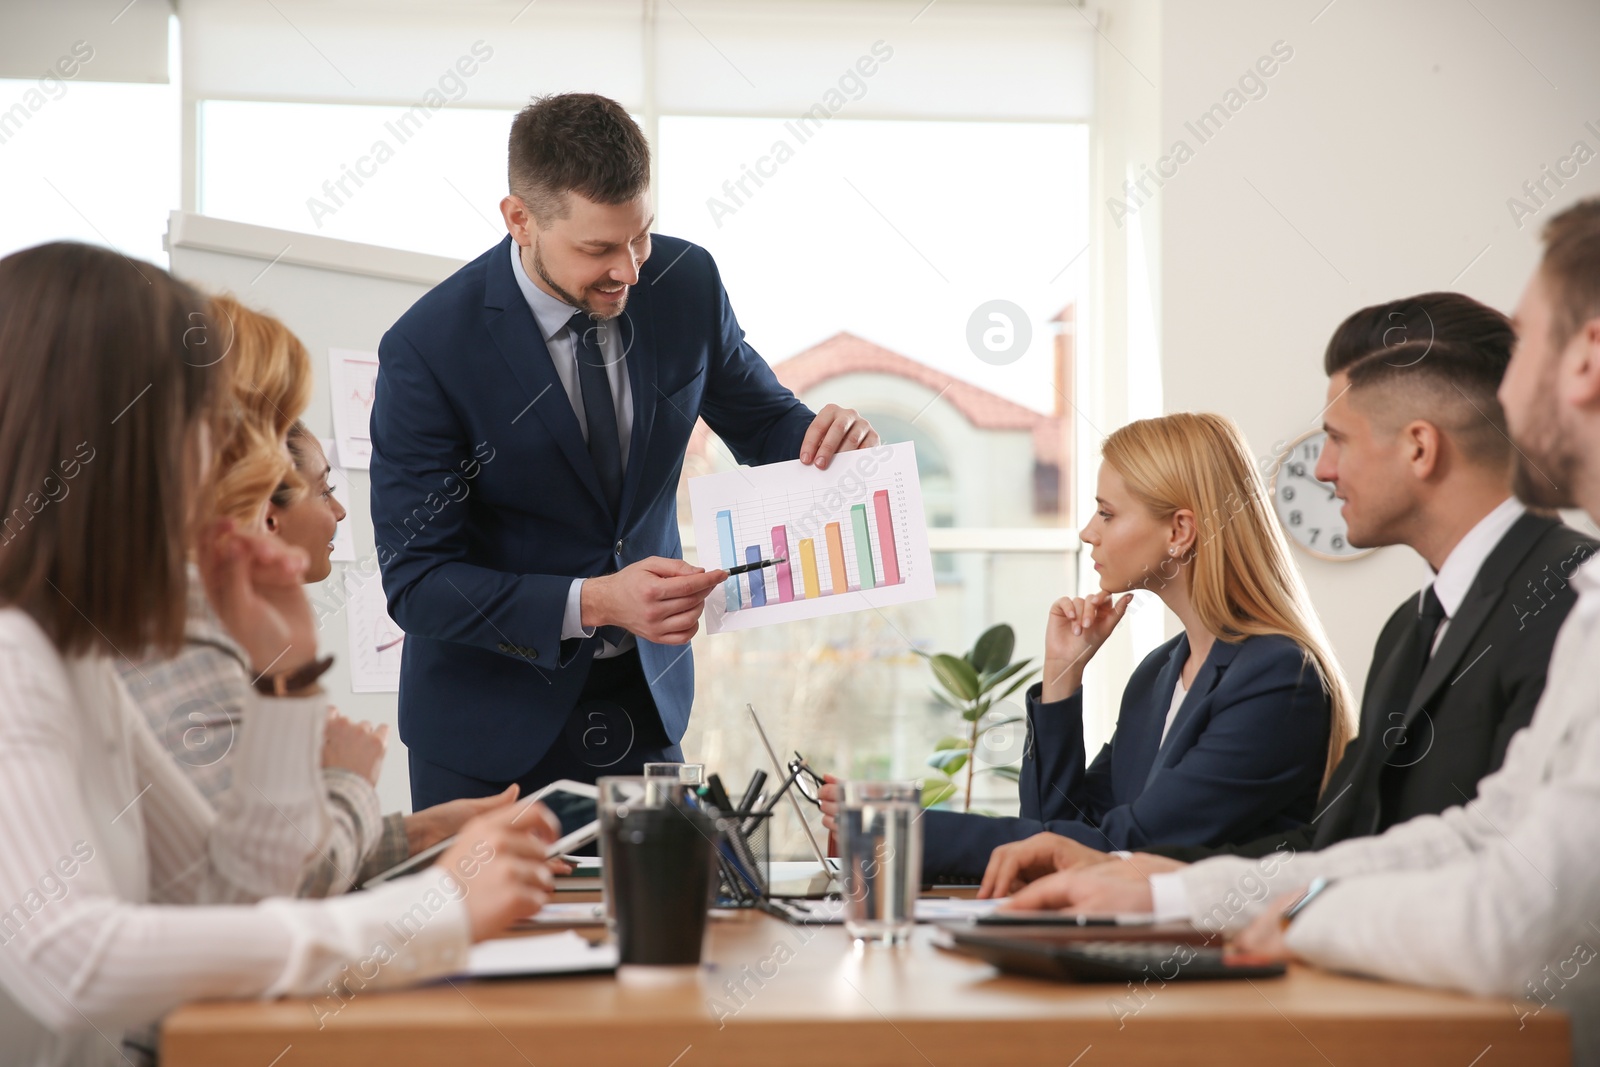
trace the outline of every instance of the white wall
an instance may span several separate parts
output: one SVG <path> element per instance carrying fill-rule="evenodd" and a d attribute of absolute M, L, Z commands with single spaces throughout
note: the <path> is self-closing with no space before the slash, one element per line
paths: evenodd
<path fill-rule="evenodd" d="M 1549 207 L 1517 227 L 1506 201 L 1581 140 L 1600 152 L 1600 67 L 1593 62 L 1593 44 L 1600 39 L 1600 5 L 1576 0 L 1407 0 L 1306 0 L 1290 3 L 1261 0 L 1169 0 L 1165 4 L 1159 77 L 1162 147 L 1184 138 L 1196 152 L 1159 191 L 1163 372 L 1166 410 L 1217 410 L 1238 419 L 1258 456 L 1314 425 L 1325 400 L 1320 353 L 1341 318 L 1361 306 L 1433 289 L 1456 289 L 1509 313 L 1539 255 L 1538 226 L 1565 202 L 1600 192 L 1600 158 L 1586 164 Z M 1426 567 L 1410 549 L 1390 548 L 1359 561 L 1332 565 L 1296 553 L 1351 680 L 1361 685 L 1381 621 L 1426 575 Z M 1248 102 L 1204 145 L 1184 128 L 1281 39 L 1294 53 L 1267 82 L 1266 96 Z"/>

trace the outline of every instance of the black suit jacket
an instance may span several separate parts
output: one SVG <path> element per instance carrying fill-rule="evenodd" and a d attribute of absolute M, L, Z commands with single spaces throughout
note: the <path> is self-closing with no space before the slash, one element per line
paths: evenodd
<path fill-rule="evenodd" d="M 1363 697 L 1360 730 L 1324 789 L 1318 815 L 1308 826 L 1230 847 L 1152 846 L 1145 851 L 1189 861 L 1220 854 L 1260 857 L 1286 846 L 1297 850 L 1324 848 L 1349 838 L 1371 835 L 1422 814 L 1435 814 L 1474 798 L 1479 780 L 1500 768 L 1512 736 L 1529 723 L 1542 693 L 1555 638 L 1576 598 L 1569 577 L 1600 545 L 1557 520 L 1528 513 L 1515 522 L 1485 560 L 1415 688 L 1403 693 L 1397 679 L 1411 650 L 1410 629 L 1417 612 L 1417 596 L 1410 596 L 1391 616 L 1378 638 Z"/>

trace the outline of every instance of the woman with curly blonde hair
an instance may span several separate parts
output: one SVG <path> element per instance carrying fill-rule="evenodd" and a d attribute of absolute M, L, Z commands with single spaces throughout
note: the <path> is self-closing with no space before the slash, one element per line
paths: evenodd
<path fill-rule="evenodd" d="M 308 351 L 298 337 L 276 318 L 245 306 L 229 293 L 211 297 L 212 320 L 221 337 L 210 342 L 223 347 L 218 358 L 231 363 L 227 401 L 213 427 L 212 479 L 208 488 L 212 513 L 253 530 L 262 523 L 268 500 L 284 481 L 297 489 L 301 483 L 285 443 L 291 428 L 309 405 L 314 380 Z"/>

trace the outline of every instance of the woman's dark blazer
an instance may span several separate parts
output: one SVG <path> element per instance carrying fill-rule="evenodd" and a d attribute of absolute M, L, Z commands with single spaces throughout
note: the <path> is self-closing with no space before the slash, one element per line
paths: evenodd
<path fill-rule="evenodd" d="M 1278 635 L 1252 636 L 1235 642 L 1215 641 L 1163 742 L 1162 732 L 1180 670 L 1188 658 L 1188 636 L 1181 634 L 1148 654 L 1127 683 L 1115 732 L 1091 765 L 1086 766 L 1081 689 L 1064 700 L 1041 705 L 1039 683 L 1027 691 L 1028 737 L 1020 773 L 1021 816 L 999 818 L 931 810 L 924 814 L 924 879 L 950 880 L 980 877 L 994 847 L 1048 830 L 1103 850 L 1137 850 L 1148 843 L 1224 845 L 1298 827 L 1311 820 L 1324 772 L 1330 733 L 1330 698 L 1313 663 L 1294 640 Z"/>

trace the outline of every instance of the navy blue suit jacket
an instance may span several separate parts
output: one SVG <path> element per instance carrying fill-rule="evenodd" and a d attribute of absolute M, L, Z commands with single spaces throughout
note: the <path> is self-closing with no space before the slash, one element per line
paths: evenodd
<path fill-rule="evenodd" d="M 372 417 L 371 501 L 378 556 L 390 613 L 405 632 L 398 699 L 401 737 L 421 758 L 469 776 L 506 782 L 532 769 L 559 735 L 583 687 L 600 638 L 561 641 L 563 616 L 572 579 L 602 575 L 650 556 L 680 557 L 676 493 L 689 435 L 700 415 L 745 464 L 794 459 L 814 415 L 787 390 L 743 337 L 710 254 L 689 242 L 657 235 L 619 322 L 635 414 L 618 516 L 610 513 L 574 412 L 512 270 L 509 236 L 419 299 L 383 337 Z M 639 640 L 639 655 L 667 736 L 676 744 L 686 728 L 694 688 L 690 650 Z"/>
<path fill-rule="evenodd" d="M 1312 816 L 1324 773 L 1331 727 L 1330 701 L 1314 665 L 1292 639 L 1274 635 L 1215 642 L 1162 741 L 1162 732 L 1178 676 L 1189 655 L 1187 636 L 1181 634 L 1147 655 L 1125 687 L 1117 728 L 1094 762 L 1086 767 L 1081 690 L 1065 700 L 1040 705 L 1038 683 L 1027 692 L 1028 740 L 1020 775 L 1021 817 L 997 818 L 934 810 L 925 813 L 924 877 L 980 877 L 994 848 L 1048 829 L 1101 850 L 1136 849 L 1150 842 L 1230 843 L 1304 825 Z"/>

